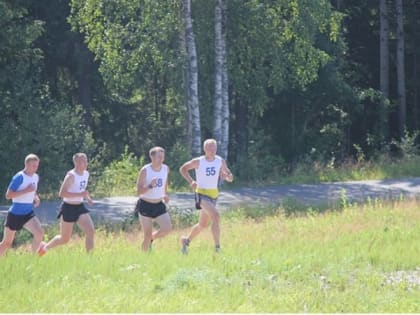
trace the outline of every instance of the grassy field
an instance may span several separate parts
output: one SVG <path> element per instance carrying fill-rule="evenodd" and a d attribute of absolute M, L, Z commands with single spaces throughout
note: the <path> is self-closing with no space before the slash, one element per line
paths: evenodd
<path fill-rule="evenodd" d="M 377 202 L 321 214 L 312 213 L 299 217 L 285 217 L 280 210 L 270 216 L 247 219 L 239 209 L 224 215 L 222 226 L 222 253 L 215 254 L 211 245 L 210 231 L 205 231 L 192 245 L 187 256 L 180 255 L 178 240 L 184 231 L 175 231 L 164 240 L 155 242 L 153 252 L 146 254 L 139 253 L 140 239 L 139 233 L 110 234 L 103 231 L 98 231 L 96 251 L 90 255 L 84 254 L 82 241 L 76 239 L 68 246 L 51 251 L 41 258 L 32 256 L 24 246 L 0 259 L 0 312 L 296 312 L 420 312 L 420 204 L 414 201 L 406 201 L 384 204 Z"/>

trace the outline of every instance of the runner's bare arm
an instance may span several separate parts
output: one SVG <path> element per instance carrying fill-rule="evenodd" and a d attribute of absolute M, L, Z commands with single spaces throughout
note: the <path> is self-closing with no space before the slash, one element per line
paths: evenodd
<path fill-rule="evenodd" d="M 169 175 L 170 169 L 168 166 L 167 170 L 168 168 L 167 178 L 165 187 L 165 191 L 164 202 L 167 203 L 169 202 L 168 187 L 169 179 Z"/>
<path fill-rule="evenodd" d="M 194 179 L 190 176 L 189 171 L 195 169 L 197 169 L 199 166 L 199 160 L 200 159 L 196 158 L 185 163 L 181 166 L 179 170 L 181 175 L 182 175 L 193 189 L 195 189 L 197 184 L 196 183 Z"/>
<path fill-rule="evenodd" d="M 89 205 L 93 205 L 94 203 L 94 202 L 89 192 L 86 189 L 84 197 L 88 203 Z"/>
<path fill-rule="evenodd" d="M 86 194 L 86 192 L 77 193 L 73 193 L 68 191 L 70 186 L 72 185 L 74 181 L 74 177 L 72 174 L 68 173 L 65 177 L 62 184 L 60 188 L 59 195 L 60 198 L 67 198 L 82 197 L 84 198 Z"/>
<path fill-rule="evenodd" d="M 146 180 L 147 172 L 145 167 L 143 167 L 139 172 L 137 180 L 137 185 L 136 183 L 137 189 L 137 194 L 138 196 L 145 193 L 151 189 L 152 189 L 151 187 L 147 186 L 146 185 Z"/>
<path fill-rule="evenodd" d="M 222 160 L 222 165 L 220 175 L 222 179 L 228 181 L 228 182 L 232 182 L 234 178 L 232 173 L 228 167 L 226 161 L 224 160 Z"/>
<path fill-rule="evenodd" d="M 34 199 L 34 206 L 35 208 L 39 207 L 39 206 L 41 202 L 40 198 L 38 194 L 35 194 Z"/>
<path fill-rule="evenodd" d="M 20 191 L 14 191 L 8 188 L 5 195 L 6 199 L 12 199 L 36 190 L 36 188 L 34 185 L 30 184 L 26 187 L 26 188 Z"/>

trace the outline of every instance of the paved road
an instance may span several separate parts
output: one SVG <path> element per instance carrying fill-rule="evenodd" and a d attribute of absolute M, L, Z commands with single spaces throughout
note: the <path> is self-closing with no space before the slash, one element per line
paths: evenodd
<path fill-rule="evenodd" d="M 355 201 L 362 201 L 367 199 L 368 197 L 386 199 L 397 198 L 402 195 L 409 197 L 420 196 L 420 178 L 409 178 L 411 179 L 388 180 L 378 180 L 343 182 L 315 184 L 270 186 L 258 188 L 239 188 L 221 192 L 218 203 L 221 209 L 225 209 L 233 206 L 259 204 L 260 203 L 280 203 L 286 199 L 293 199 L 300 203 L 311 205 L 320 204 L 332 204 L 339 199 L 343 190 L 345 190 L 348 200 Z M 111 220 L 116 221 L 123 220 L 134 208 L 136 197 L 128 196 L 123 197 L 112 197 L 95 200 L 95 205 L 90 208 L 95 220 Z M 42 203 L 39 209 L 35 210 L 42 223 L 54 223 L 56 220 L 56 215 L 60 202 L 58 201 L 47 201 Z M 171 195 L 170 206 L 178 208 L 193 208 L 193 193 L 176 193 Z M 4 216 L 9 206 L 0 206 L 0 216 Z"/>

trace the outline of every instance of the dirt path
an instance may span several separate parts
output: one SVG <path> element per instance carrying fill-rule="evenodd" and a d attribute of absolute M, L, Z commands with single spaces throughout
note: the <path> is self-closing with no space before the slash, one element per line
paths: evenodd
<path fill-rule="evenodd" d="M 345 190 L 348 200 L 355 201 L 361 201 L 369 198 L 397 198 L 401 195 L 409 197 L 420 195 L 420 178 L 411 178 L 409 179 L 357 181 L 315 184 L 311 185 L 286 185 L 272 186 L 257 188 L 240 188 L 229 190 L 222 190 L 218 203 L 220 208 L 224 209 L 244 204 L 246 205 L 264 203 L 279 203 L 286 199 L 292 199 L 308 205 L 333 203 L 340 198 L 342 191 Z M 90 208 L 95 220 L 112 220 L 116 221 L 124 219 L 126 215 L 133 211 L 136 200 L 136 197 L 128 196 L 123 197 L 112 197 L 95 200 L 95 205 Z M 56 220 L 56 216 L 60 201 L 44 201 L 36 212 L 42 223 L 54 223 Z M 192 208 L 194 200 L 192 193 L 176 193 L 171 195 L 170 206 L 180 208 Z M 0 206 L 0 216 L 4 216 L 9 206 Z"/>

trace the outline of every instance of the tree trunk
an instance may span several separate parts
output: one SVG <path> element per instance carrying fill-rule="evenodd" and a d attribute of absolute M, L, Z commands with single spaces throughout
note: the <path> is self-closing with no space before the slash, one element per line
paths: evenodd
<path fill-rule="evenodd" d="M 413 59 L 413 67 L 414 71 L 413 78 L 414 84 L 412 85 L 416 88 L 414 88 L 413 102 L 413 109 L 414 123 L 413 121 L 414 129 L 416 129 L 417 130 L 419 126 L 418 121 L 418 90 L 417 88 L 418 84 L 417 65 L 417 53 L 415 50 Z"/>
<path fill-rule="evenodd" d="M 221 150 L 223 159 L 228 159 L 229 141 L 229 132 L 230 118 L 229 95 L 229 83 L 228 78 L 227 59 L 226 36 L 226 24 L 227 16 L 226 1 L 222 1 L 222 35 L 221 39 L 222 51 L 222 110 L 222 145 Z"/>
<path fill-rule="evenodd" d="M 414 35 L 417 40 L 414 40 L 413 43 L 414 47 L 413 52 L 413 82 L 412 86 L 414 87 L 413 98 L 413 129 L 418 131 L 419 127 L 419 119 L 418 98 L 418 75 L 417 68 L 418 64 L 417 60 L 418 52 L 417 48 L 418 46 L 418 40 L 420 37 L 420 27 L 419 29 L 420 23 L 416 21 L 415 22 Z M 416 16 L 417 17 L 420 12 L 418 11 L 418 7 L 414 5 L 414 16 Z"/>
<path fill-rule="evenodd" d="M 404 48 L 404 39 L 403 16 L 403 5 L 402 0 L 396 0 L 395 3 L 396 10 L 397 28 L 396 37 L 397 35 L 397 46 L 396 55 L 397 71 L 398 93 L 399 117 L 399 131 L 400 137 L 404 137 L 404 131 L 406 127 L 406 91 L 405 76 L 405 72 L 404 65 L 405 67 L 404 56 L 405 51 Z"/>
<path fill-rule="evenodd" d="M 248 107 L 246 103 L 242 100 L 240 96 L 235 96 L 235 139 L 236 153 L 235 162 L 238 164 L 245 163 L 248 158 L 248 140 L 249 136 L 248 129 L 249 128 L 248 123 Z"/>
<path fill-rule="evenodd" d="M 78 41 L 74 43 L 75 47 L 75 57 L 77 61 L 77 65 L 76 72 L 78 84 L 78 100 L 84 111 L 83 117 L 84 119 L 84 123 L 88 126 L 92 127 L 92 93 L 91 80 L 92 62 L 93 58 L 88 50 L 84 45 L 80 45 Z"/>
<path fill-rule="evenodd" d="M 342 0 L 336 0 L 336 10 L 339 11 L 341 10 L 342 4 Z"/>
<path fill-rule="evenodd" d="M 222 13 L 221 4 L 222 0 L 216 0 L 215 7 L 215 89 L 214 102 L 214 117 L 213 136 L 220 145 L 223 146 L 222 141 L 222 108 L 223 104 L 222 93 L 222 69 L 223 65 L 222 38 Z M 223 155 L 220 149 L 219 154 Z"/>
<path fill-rule="evenodd" d="M 184 95 L 186 106 L 185 129 L 186 127 L 185 142 L 188 146 L 189 154 L 191 154 L 192 132 L 192 124 L 191 109 L 189 105 L 189 101 L 190 97 L 189 92 L 189 66 L 187 50 L 186 43 L 186 32 L 184 31 L 179 34 L 180 45 L 180 49 L 183 61 L 182 65 L 183 71 L 183 79 Z"/>
<path fill-rule="evenodd" d="M 82 106 L 84 110 L 84 114 L 83 115 L 85 124 L 90 127 L 92 127 L 92 97 L 91 80 L 90 75 L 91 74 L 87 73 L 89 68 L 86 66 L 85 71 L 81 71 L 78 76 L 78 87 L 79 101 Z"/>
<path fill-rule="evenodd" d="M 387 107 L 389 96 L 389 22 L 388 13 L 387 0 L 380 0 L 380 85 L 381 97 L 379 113 L 379 132 L 380 136 L 384 141 L 387 137 Z"/>
<path fill-rule="evenodd" d="M 198 94 L 198 76 L 197 55 L 191 15 L 191 0 L 183 0 L 183 11 L 185 28 L 185 32 L 188 67 L 188 94 L 187 105 L 190 111 L 191 123 L 191 132 L 192 136 L 191 147 L 191 154 L 194 156 L 201 154 L 201 127 Z"/>

